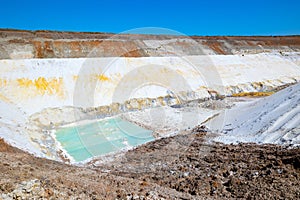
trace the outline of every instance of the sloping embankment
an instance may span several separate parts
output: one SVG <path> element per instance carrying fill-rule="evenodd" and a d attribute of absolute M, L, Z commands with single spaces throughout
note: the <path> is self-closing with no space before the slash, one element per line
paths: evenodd
<path fill-rule="evenodd" d="M 300 83 L 287 88 L 273 95 L 257 101 L 253 103 L 247 103 L 244 105 L 225 111 L 211 122 L 210 123 L 210 129 L 217 132 L 221 132 L 223 134 L 214 140 L 227 143 L 248 142 L 263 143 L 300 145 Z"/>

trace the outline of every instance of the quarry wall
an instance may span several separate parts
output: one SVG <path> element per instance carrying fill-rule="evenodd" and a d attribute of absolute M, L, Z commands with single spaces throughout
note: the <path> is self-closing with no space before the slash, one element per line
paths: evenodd
<path fill-rule="evenodd" d="M 6 142 L 37 155 L 60 160 L 55 141 L 48 130 L 65 124 L 88 119 L 90 115 L 94 118 L 111 116 L 123 112 L 153 107 L 169 105 L 176 105 L 198 99 L 203 100 L 228 96 L 267 95 L 271 94 L 279 88 L 298 82 L 300 78 L 300 36 L 270 37 L 214 37 L 151 35 L 130 35 L 124 34 L 118 35 L 103 33 L 84 33 L 37 31 L 0 30 L 0 137 L 5 138 Z"/>
<path fill-rule="evenodd" d="M 154 98 L 171 96 L 177 99 L 175 103 L 188 100 L 210 98 L 213 92 L 222 95 L 228 96 L 236 94 L 251 92 L 262 92 L 271 91 L 277 87 L 296 82 L 300 79 L 300 66 L 280 55 L 272 54 L 255 54 L 246 56 L 236 55 L 189 56 L 183 57 L 160 57 L 126 58 L 122 57 L 100 58 L 41 59 L 0 60 L 0 100 L 15 104 L 25 112 L 31 114 L 40 111 L 44 108 L 53 107 L 73 106 L 85 108 L 109 105 L 113 103 L 122 103 L 131 99 Z"/>
<path fill-rule="evenodd" d="M 205 37 L 193 36 L 189 37 L 183 36 L 151 35 L 138 35 L 98 33 L 50 32 L 52 31 L 26 31 L 1 29 L 0 32 L 0 59 L 44 58 L 68 58 L 91 57 L 114 57 L 118 56 L 129 57 L 171 56 L 206 55 L 221 55 L 244 54 L 248 54 L 277 51 L 278 52 L 300 52 L 300 38 L 299 36 L 251 37 L 226 37 L 217 36 Z"/>

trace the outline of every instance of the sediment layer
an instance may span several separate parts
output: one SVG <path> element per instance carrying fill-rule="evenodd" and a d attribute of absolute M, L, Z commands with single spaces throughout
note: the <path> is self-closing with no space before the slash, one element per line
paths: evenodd
<path fill-rule="evenodd" d="M 274 37 L 270 36 L 264 37 L 236 37 L 214 36 L 208 37 L 190 36 L 147 35 L 129 34 L 90 33 L 61 32 L 49 31 L 28 31 L 0 29 L 0 59 L 40 58 L 68 58 L 91 57 L 139 57 L 162 56 L 174 56 L 178 55 L 182 56 L 195 55 L 218 55 L 247 54 L 251 53 L 274 52 L 272 51 L 283 52 L 300 51 L 300 36 L 278 36 Z"/>

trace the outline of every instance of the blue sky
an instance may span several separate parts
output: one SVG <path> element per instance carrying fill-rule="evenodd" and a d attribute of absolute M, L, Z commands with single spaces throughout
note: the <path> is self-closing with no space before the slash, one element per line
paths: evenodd
<path fill-rule="evenodd" d="M 26 0 L 1 0 L 0 28 L 10 28 L 32 30 L 50 30 L 73 31 L 104 32 L 120 33 L 131 29 L 143 27 L 158 27 L 171 29 L 187 35 L 293 35 L 300 34 L 300 0 L 235 0 L 222 1 L 212 0 L 201 1 L 201 0 L 166 1 L 160 0 L 133 0 L 129 1 L 113 0 L 106 0 L 64 1 L 52 0 L 48 1 Z"/>

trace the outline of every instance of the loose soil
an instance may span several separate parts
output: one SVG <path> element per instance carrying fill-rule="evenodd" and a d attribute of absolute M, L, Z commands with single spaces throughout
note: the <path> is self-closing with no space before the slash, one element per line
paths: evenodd
<path fill-rule="evenodd" d="M 255 199 L 300 199 L 300 148 L 292 148 L 273 145 L 242 144 L 236 145 L 228 145 L 217 143 L 208 144 L 204 139 L 211 133 L 199 132 L 194 128 L 194 132 L 167 138 L 160 139 L 141 146 L 118 157 L 113 161 L 102 163 L 95 161 L 83 166 L 75 166 L 36 157 L 8 145 L 0 139 L 0 194 L 9 194 L 17 198 L 15 189 L 21 182 L 33 180 L 38 181 L 41 192 L 32 194 L 31 198 L 58 199 L 144 199 L 217 199 L 232 198 Z"/>

